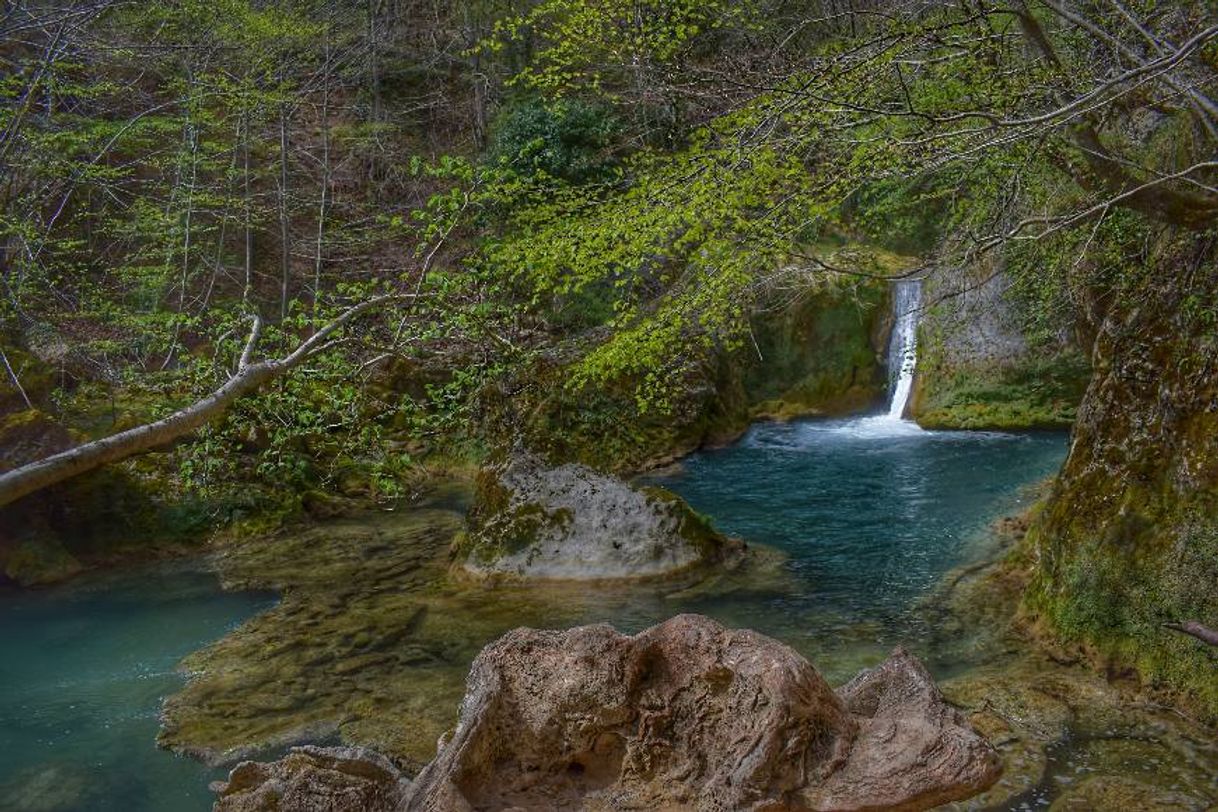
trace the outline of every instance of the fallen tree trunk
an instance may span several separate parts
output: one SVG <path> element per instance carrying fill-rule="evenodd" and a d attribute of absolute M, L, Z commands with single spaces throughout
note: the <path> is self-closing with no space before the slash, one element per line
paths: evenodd
<path fill-rule="evenodd" d="M 327 340 L 332 334 L 363 313 L 395 300 L 413 297 L 409 294 L 389 294 L 364 301 L 346 310 L 282 358 L 253 362 L 252 356 L 261 335 L 261 321 L 256 318 L 235 373 L 218 389 L 188 406 L 162 419 L 93 441 L 20 467 L 0 475 L 0 507 L 50 486 L 95 469 L 172 443 L 224 414 L 235 401 L 259 388 L 268 381 L 285 373 L 328 346 Z"/>
<path fill-rule="evenodd" d="M 1209 645 L 1218 647 L 1218 631 L 1207 627 L 1196 621 L 1168 622 L 1163 624 L 1164 627 L 1193 637 Z"/>

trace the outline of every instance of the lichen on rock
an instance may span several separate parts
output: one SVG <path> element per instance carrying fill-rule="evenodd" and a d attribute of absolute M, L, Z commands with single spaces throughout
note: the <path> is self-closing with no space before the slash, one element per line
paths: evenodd
<path fill-rule="evenodd" d="M 660 488 L 636 488 L 619 479 L 575 463 L 550 467 L 532 453 L 518 450 L 479 473 L 477 493 L 469 515 L 469 530 L 454 546 L 459 569 L 477 576 L 505 576 L 533 579 L 598 580 L 669 576 L 700 565 L 730 562 L 742 556 L 744 546 L 721 536 L 680 498 Z"/>

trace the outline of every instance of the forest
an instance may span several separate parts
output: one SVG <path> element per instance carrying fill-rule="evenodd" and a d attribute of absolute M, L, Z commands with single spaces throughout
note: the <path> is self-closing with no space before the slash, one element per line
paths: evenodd
<path fill-rule="evenodd" d="M 4 0 L 0 15 L 0 632 L 11 658 L 0 681 L 0 809 L 26 810 L 925 809 L 1206 809 L 1218 802 L 1218 7 L 1200 0 Z"/>

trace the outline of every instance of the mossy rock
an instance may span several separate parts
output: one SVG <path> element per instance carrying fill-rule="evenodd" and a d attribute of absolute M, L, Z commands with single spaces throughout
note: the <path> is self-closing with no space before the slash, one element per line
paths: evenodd
<path fill-rule="evenodd" d="M 1003 363 L 954 365 L 929 349 L 920 361 L 911 405 L 911 414 L 920 425 L 928 429 L 1012 430 L 1069 428 L 1074 422 L 1091 373 L 1086 359 L 1074 349 L 1063 349 L 1043 357 L 1033 354 Z"/>
<path fill-rule="evenodd" d="M 1189 812 L 1198 808 L 1196 798 L 1180 792 L 1155 786 L 1151 784 L 1122 776 L 1105 775 L 1087 778 L 1057 798 L 1049 808 L 1051 812 L 1092 812 L 1096 810 L 1155 810 L 1159 812 Z"/>
<path fill-rule="evenodd" d="M 83 568 L 80 562 L 74 557 L 55 539 L 30 539 L 20 543 L 3 558 L 3 573 L 8 579 L 21 586 L 31 586 L 42 585 L 64 580 L 80 572 Z"/>
<path fill-rule="evenodd" d="M 554 465 L 575 461 L 609 473 L 632 474 L 666 464 L 701 447 L 723 444 L 737 438 L 754 419 L 843 414 L 863 410 L 881 401 L 886 383 L 883 354 L 889 322 L 887 282 L 870 280 L 853 286 L 812 291 L 789 302 L 777 294 L 760 302 L 748 325 L 751 338 L 737 348 L 692 346 L 684 349 L 679 369 L 668 378 L 668 409 L 640 412 L 636 395 L 641 381 L 628 377 L 576 390 L 568 388 L 569 369 L 597 336 L 563 354 L 543 357 L 501 388 L 484 392 L 483 412 L 493 446 L 508 447 L 519 441 Z"/>
<path fill-rule="evenodd" d="M 622 481 L 578 464 L 548 466 L 534 454 L 518 451 L 479 474 L 476 497 L 469 515 L 469 530 L 454 544 L 454 556 L 461 571 L 481 577 L 508 577 L 528 579 L 593 580 L 667 577 L 694 567 L 720 564 L 740 556 L 740 545 L 724 538 L 676 495 L 660 488 L 635 488 Z"/>
<path fill-rule="evenodd" d="M 1212 245 L 1202 240 L 1181 240 L 1157 246 L 1149 272 L 1138 287 L 1097 314 L 1094 375 L 1074 429 L 1070 453 L 1048 502 L 1012 563 L 1031 575 L 1022 609 L 1029 624 L 1073 655 L 1089 660 L 1113 678 L 1135 682 L 1161 699 L 1182 705 L 1201 718 L 1218 722 L 1218 649 L 1170 630 L 1164 623 L 1189 620 L 1218 628 L 1218 415 L 1213 404 L 1218 403 L 1218 334 L 1211 313 L 1189 305 L 1195 301 L 1212 301 L 1218 280 Z M 1197 268 L 1196 273 L 1176 273 L 1183 263 Z"/>
<path fill-rule="evenodd" d="M 282 590 L 282 602 L 209 647 L 188 657 L 182 667 L 193 676 L 186 687 L 166 702 L 160 744 L 216 764 L 231 761 L 268 746 L 323 739 L 338 733 L 400 757 L 425 761 L 458 705 L 465 654 L 458 641 L 423 632 L 432 626 L 428 595 L 446 573 L 448 544 L 461 525 L 458 513 L 423 508 L 376 515 L 358 515 L 315 528 L 286 531 L 272 537 L 227 539 L 216 561 L 226 588 Z M 428 693 L 422 681 L 434 680 L 436 692 Z"/>
<path fill-rule="evenodd" d="M 826 291 L 804 296 L 782 308 L 764 309 L 752 318 L 751 331 L 755 344 L 739 350 L 735 361 L 751 416 L 788 418 L 803 415 L 837 415 L 862 410 L 882 399 L 886 382 L 883 360 L 886 333 L 890 325 L 888 283 L 876 280 L 846 291 Z"/>

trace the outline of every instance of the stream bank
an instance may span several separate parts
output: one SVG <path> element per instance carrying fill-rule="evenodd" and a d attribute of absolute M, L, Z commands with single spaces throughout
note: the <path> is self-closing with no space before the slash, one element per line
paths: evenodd
<path fill-rule="evenodd" d="M 216 559 L 232 596 L 261 613 L 182 662 L 192 681 L 166 702 L 163 743 L 220 763 L 241 757 L 273 755 L 276 747 L 295 741 L 356 742 L 373 746 L 412 772 L 434 756 L 436 739 L 455 722 L 469 663 L 486 643 L 513 627 L 560 628 L 607 620 L 629 633 L 686 610 L 709 614 L 729 626 L 762 629 L 811 659 L 834 686 L 883 660 L 896 644 L 911 644 L 952 699 L 1005 758 L 1006 774 L 990 792 L 958 808 L 1045 808 L 1058 800 L 1122 797 L 1130 808 L 1147 808 L 1139 799 L 1192 810 L 1213 802 L 1217 771 L 1212 734 L 1109 684 L 1079 665 L 1056 663 L 1009 629 L 1009 617 L 1022 585 L 1005 571 L 980 566 L 1010 548 L 986 530 L 994 515 L 1020 514 L 1033 499 L 1021 486 L 1050 472 L 1063 451 L 1060 435 L 947 435 L 865 438 L 847 421 L 759 425 L 736 447 L 694 455 L 665 479 L 724 529 L 754 540 L 750 565 L 714 577 L 666 584 L 474 585 L 449 580 L 449 544 L 462 523 L 469 485 L 456 480 L 413 508 L 339 518 L 302 532 L 233 540 Z M 147 586 L 135 580 L 106 594 L 127 608 L 77 622 L 104 647 L 81 674 L 109 669 L 105 637 L 93 630 L 129 617 L 159 624 L 165 613 L 143 612 Z M 190 812 L 207 809 L 210 799 L 198 796 L 150 804 L 139 797 L 166 799 L 164 786 L 121 795 L 127 810 Z M 83 698 L 62 685 L 20 712 L 54 720 Z M 192 775 L 195 788 L 221 773 L 153 749 L 149 730 L 144 752 Z M 121 764 L 105 763 L 111 780 L 144 787 L 160 773 L 148 768 L 138 780 Z M 242 589 L 275 585 L 283 591 L 278 603 L 249 604 Z M 978 489 L 980 479 L 1004 472 L 1019 475 Z M 1129 758 L 1158 769 L 1162 777 L 1128 767 Z M 15 593 L 41 601 L 57 592 Z M 28 792 L 34 774 L 14 776 Z M 29 640 L 41 639 L 38 624 L 28 624 Z M 1024 523 L 1011 520 L 1004 526 L 1022 533 Z M 71 804 L 17 809 L 75 809 Z M 8 799 L 25 798 L 10 784 Z M 850 465 L 853 477 L 830 462 Z"/>
<path fill-rule="evenodd" d="M 437 737 L 454 723 L 468 665 L 486 643 L 515 626 L 556 629 L 602 621 L 632 633 L 680 612 L 705 613 L 731 627 L 756 629 L 792 645 L 837 685 L 885 658 L 895 645 L 909 644 L 938 670 L 945 661 L 926 648 L 930 626 L 916 604 L 953 564 L 970 561 L 983 552 L 975 539 L 993 515 L 1019 499 L 1020 484 L 1049 474 L 1060 460 L 1063 438 L 1053 435 L 916 434 L 907 436 L 857 436 L 851 420 L 759 424 L 736 446 L 695 455 L 661 478 L 724 531 L 749 541 L 750 557 L 734 570 L 648 583 L 486 584 L 450 578 L 449 546 L 462 524 L 462 482 L 407 512 L 348 518 L 262 544 L 247 540 L 225 549 L 216 560 L 227 584 L 273 586 L 285 591 L 280 605 L 185 661 L 192 683 L 167 703 L 162 744 L 219 762 L 245 756 L 257 748 L 329 737 L 379 750 L 415 768 L 432 758 Z"/>

